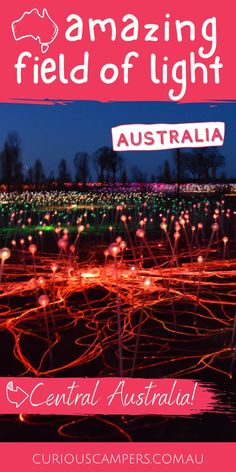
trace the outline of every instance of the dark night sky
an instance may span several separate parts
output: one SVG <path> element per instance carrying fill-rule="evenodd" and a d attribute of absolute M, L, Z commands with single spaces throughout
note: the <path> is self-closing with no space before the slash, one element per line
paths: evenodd
<path fill-rule="evenodd" d="M 211 104 L 207 103 L 187 104 L 179 104 L 168 102 L 124 102 L 106 103 L 82 101 L 64 105 L 44 105 L 0 104 L 0 148 L 2 148 L 5 139 L 9 131 L 17 130 L 22 140 L 22 159 L 25 165 L 31 166 L 37 158 L 41 159 L 47 174 L 52 170 L 57 174 L 57 167 L 61 158 L 66 158 L 71 170 L 73 170 L 73 156 L 78 151 L 85 151 L 91 154 L 100 147 L 106 145 L 111 147 L 111 127 L 122 124 L 135 123 L 173 123 L 207 121 L 225 121 L 226 127 L 225 145 L 219 149 L 226 159 L 226 165 L 225 169 L 227 176 L 236 176 L 236 160 L 235 156 L 236 144 L 236 103 Z M 133 152 L 123 153 L 127 169 L 136 164 L 149 175 L 153 173 L 157 175 L 160 166 L 165 158 L 171 157 L 172 152 L 168 151 L 154 152 Z"/>

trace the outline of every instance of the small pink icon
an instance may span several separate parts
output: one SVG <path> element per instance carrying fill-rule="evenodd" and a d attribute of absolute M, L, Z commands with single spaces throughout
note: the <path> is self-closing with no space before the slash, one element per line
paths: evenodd
<path fill-rule="evenodd" d="M 13 382 L 11 381 L 7 384 L 6 388 L 6 392 L 7 400 L 11 403 L 16 405 L 16 408 L 19 408 L 29 397 L 29 396 L 21 387 L 17 386 L 14 389 Z"/>
<path fill-rule="evenodd" d="M 42 53 L 44 53 L 48 50 L 49 46 L 55 39 L 57 35 L 59 30 L 57 25 L 52 19 L 49 15 L 46 8 L 43 9 L 42 14 L 40 14 L 38 9 L 35 8 L 28 12 L 24 12 L 21 18 L 12 22 L 12 30 L 14 38 L 17 41 L 27 38 L 32 38 L 37 41 L 38 41 L 41 46 Z"/>

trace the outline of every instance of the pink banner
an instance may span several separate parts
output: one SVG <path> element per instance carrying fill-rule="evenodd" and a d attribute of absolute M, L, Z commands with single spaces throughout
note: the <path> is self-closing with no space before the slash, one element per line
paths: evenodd
<path fill-rule="evenodd" d="M 229 443 L 206 443 L 86 443 L 0 443 L 1 464 L 2 468 L 11 472 L 19 469 L 19 464 L 22 464 L 24 472 L 44 471 L 77 471 L 84 472 L 90 470 L 98 470 L 105 471 L 109 470 L 141 471 L 182 471 L 182 470 L 207 472 L 211 471 L 218 472 L 225 470 L 230 472 L 235 470 L 235 444 Z"/>
<path fill-rule="evenodd" d="M 160 415 L 177 415 L 182 416 L 198 414 L 208 411 L 220 411 L 220 404 L 218 398 L 212 387 L 187 379 L 141 379 L 119 378 L 67 378 L 63 379 L 57 378 L 44 379 L 26 378 L 0 378 L 0 414 L 15 414 L 21 412 L 29 414 L 45 414 L 80 415 L 101 414 L 112 415 L 116 414 L 137 415 L 155 414 Z"/>
<path fill-rule="evenodd" d="M 232 46 L 235 42 L 234 9 L 233 1 L 227 2 L 227 7 L 214 0 L 199 0 L 197 4 L 183 0 L 176 2 L 168 1 L 145 0 L 145 6 L 142 1 L 124 0 L 115 3 L 105 0 L 98 2 L 77 2 L 73 0 L 57 3 L 52 0 L 23 0 L 13 0 L 3 4 L 1 9 L 0 48 L 1 71 L 0 78 L 0 102 L 18 101 L 47 103 L 51 101 L 81 100 L 94 100 L 107 101 L 112 100 L 193 101 L 234 100 L 236 96 L 232 72 L 233 68 Z"/>

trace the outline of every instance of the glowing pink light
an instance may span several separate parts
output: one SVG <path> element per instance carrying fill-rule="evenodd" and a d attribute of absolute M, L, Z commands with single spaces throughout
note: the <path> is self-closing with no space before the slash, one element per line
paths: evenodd
<path fill-rule="evenodd" d="M 59 239 L 57 244 L 59 249 L 61 250 L 65 250 L 67 246 L 67 240 L 65 239 Z"/>
<path fill-rule="evenodd" d="M 108 250 L 109 254 L 115 258 L 117 257 L 117 256 L 121 251 L 121 250 L 118 244 L 116 243 L 112 243 L 108 248 Z"/>
<path fill-rule="evenodd" d="M 29 252 L 34 256 L 37 250 L 37 246 L 35 244 L 31 244 L 29 247 Z"/>
<path fill-rule="evenodd" d="M 139 229 L 136 231 L 136 235 L 139 239 L 143 239 L 145 236 L 145 231 L 143 229 Z"/>
<path fill-rule="evenodd" d="M 0 249 L 0 258 L 3 263 L 9 258 L 10 258 L 11 254 L 11 252 L 9 248 L 5 247 L 4 247 Z"/>
<path fill-rule="evenodd" d="M 58 265 L 56 263 L 52 263 L 51 265 L 51 269 L 54 274 L 58 269 Z"/>
<path fill-rule="evenodd" d="M 42 276 L 40 276 L 37 280 L 37 284 L 40 286 L 44 286 L 46 281 L 45 282 L 45 278 Z"/>
<path fill-rule="evenodd" d="M 49 299 L 47 295 L 41 295 L 38 299 L 38 301 L 39 305 L 45 308 L 49 303 Z"/>

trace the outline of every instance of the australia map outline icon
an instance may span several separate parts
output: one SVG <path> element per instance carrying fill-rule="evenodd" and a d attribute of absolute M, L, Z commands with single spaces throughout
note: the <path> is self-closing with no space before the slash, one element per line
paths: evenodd
<path fill-rule="evenodd" d="M 32 9 L 32 10 L 24 12 L 20 18 L 13 21 L 11 26 L 14 38 L 17 41 L 22 40 L 26 38 L 32 38 L 40 44 L 42 53 L 46 53 L 50 45 L 55 39 L 58 35 L 59 29 L 57 25 L 50 16 L 46 8 L 44 8 L 41 15 L 37 8 Z"/>

